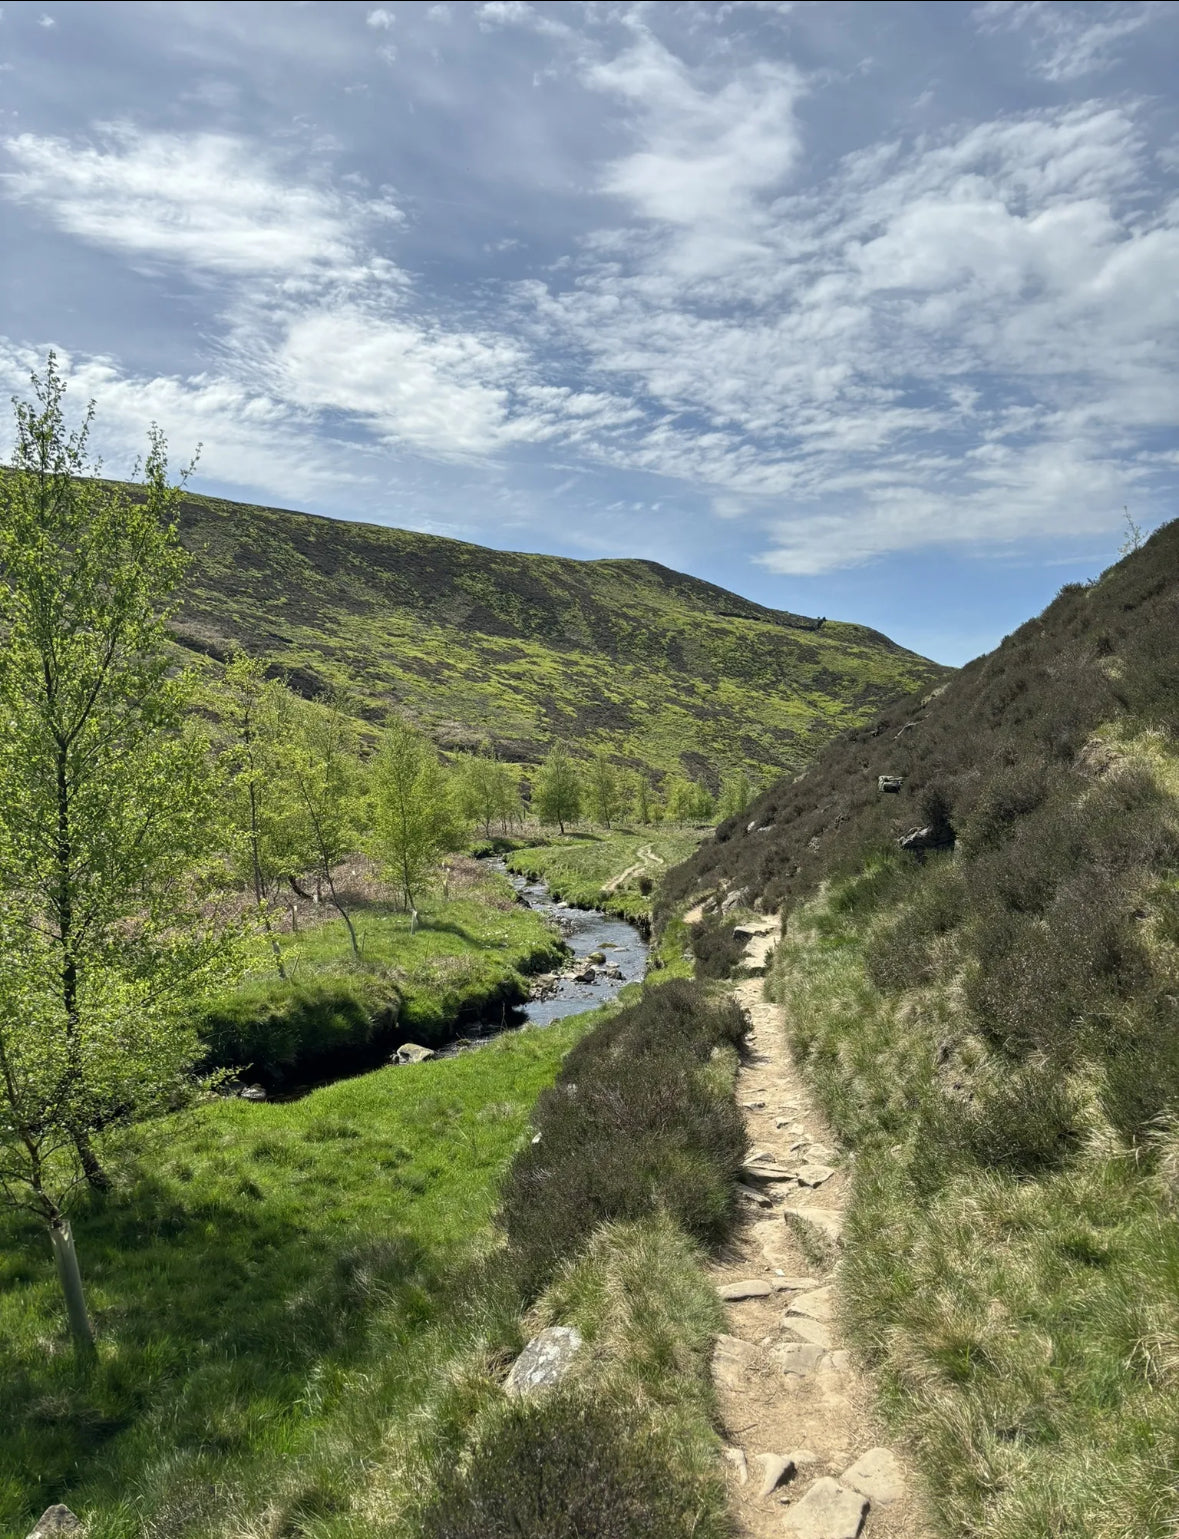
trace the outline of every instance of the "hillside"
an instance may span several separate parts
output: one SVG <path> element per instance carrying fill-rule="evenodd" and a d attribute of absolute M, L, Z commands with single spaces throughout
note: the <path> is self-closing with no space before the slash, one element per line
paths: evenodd
<path fill-rule="evenodd" d="M 235 646 L 271 654 L 298 690 L 313 695 L 331 681 L 348 685 L 374 720 L 395 703 L 447 748 L 490 742 L 501 756 L 519 763 L 537 762 L 556 736 L 582 751 L 600 747 L 633 768 L 686 774 L 715 788 L 721 771 L 740 766 L 757 775 L 805 764 L 836 729 L 863 719 L 899 693 L 936 683 L 948 672 L 865 627 L 771 610 L 695 578 L 639 560 L 584 561 L 501 552 L 425 534 L 190 496 L 181 505 L 181 538 L 194 557 L 175 634 L 186 647 L 219 659 Z"/>
<path fill-rule="evenodd" d="M 915 697 L 833 742 L 804 775 L 778 783 L 667 879 L 664 904 L 703 903 L 693 943 L 708 971 L 724 970 L 733 913 L 754 904 L 786 918 L 769 988 L 785 1008 L 790 1048 L 856 1165 L 840 1285 L 842 1314 L 879 1377 L 886 1409 L 925 1467 L 943 1533 L 993 1539 L 1161 1539 L 1174 1533 L 1179 1475 L 1179 1137 L 1179 523 L 1171 523 L 1095 582 L 1064 588 L 1049 608 L 935 692 Z M 899 777 L 899 791 L 881 790 L 878 776 Z"/>

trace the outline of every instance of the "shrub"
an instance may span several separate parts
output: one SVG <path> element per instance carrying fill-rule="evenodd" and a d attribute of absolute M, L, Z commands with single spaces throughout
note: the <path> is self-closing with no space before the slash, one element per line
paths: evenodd
<path fill-rule="evenodd" d="M 733 937 L 733 921 L 727 916 L 716 916 L 692 926 L 690 933 L 692 950 L 697 962 L 697 969 L 701 976 L 713 979 L 728 978 L 744 954 L 745 942 Z"/>
<path fill-rule="evenodd" d="M 514 1266 L 526 1291 L 542 1288 L 562 1260 L 574 1254 L 602 1223 L 667 1213 L 698 1241 L 715 1244 L 725 1235 L 734 1211 L 734 1183 L 747 1149 L 743 1122 L 728 1085 L 710 1071 L 713 1053 L 741 1043 L 746 1027 L 734 1002 L 711 1003 L 700 986 L 677 980 L 647 991 L 639 1001 L 591 1033 L 568 1055 L 556 1085 L 539 1099 L 533 1121 L 540 1137 L 517 1156 L 505 1181 L 500 1212 Z"/>
<path fill-rule="evenodd" d="M 717 1516 L 702 1526 L 700 1492 L 646 1422 L 631 1409 L 584 1399 L 569 1391 L 553 1393 L 538 1402 L 515 1402 L 484 1436 L 466 1463 L 444 1469 L 418 1527 L 423 1539 L 654 1539 L 705 1539 L 723 1532 Z"/>

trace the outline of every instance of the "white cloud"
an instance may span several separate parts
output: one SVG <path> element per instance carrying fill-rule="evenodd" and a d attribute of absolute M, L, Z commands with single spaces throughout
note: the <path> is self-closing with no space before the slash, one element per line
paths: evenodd
<path fill-rule="evenodd" d="M 1023 35 L 1031 43 L 1031 61 L 1034 71 L 1050 81 L 1067 82 L 1107 70 L 1117 62 L 1117 44 L 1152 21 L 1166 15 L 1168 7 L 1146 0 L 1144 4 L 1119 0 L 1115 3 L 1063 3 L 1059 0 L 991 0 L 972 12 L 979 29 L 985 32 L 1015 31 Z"/>
<path fill-rule="evenodd" d="M 149 134 L 122 125 L 105 129 L 95 142 L 82 144 L 28 133 L 6 139 L 3 145 L 14 168 L 0 178 L 8 196 L 34 204 L 61 229 L 90 242 L 142 258 L 176 260 L 213 273 L 294 278 L 328 270 L 346 273 L 361 263 L 361 233 L 365 220 L 399 217 L 389 202 L 347 200 L 330 187 L 285 179 L 272 159 L 247 142 L 230 134 Z"/>
<path fill-rule="evenodd" d="M 38 26 L 46 30 L 54 28 L 57 24 L 54 17 L 46 13 L 42 13 L 38 19 Z"/>
<path fill-rule="evenodd" d="M 530 20 L 534 14 L 532 7 L 523 0 L 488 0 L 476 7 L 476 16 L 482 26 L 521 24 Z"/>
<path fill-rule="evenodd" d="M 378 7 L 369 11 L 366 16 L 366 23 L 370 28 L 387 30 L 393 27 L 395 20 L 395 15 L 385 7 Z"/>

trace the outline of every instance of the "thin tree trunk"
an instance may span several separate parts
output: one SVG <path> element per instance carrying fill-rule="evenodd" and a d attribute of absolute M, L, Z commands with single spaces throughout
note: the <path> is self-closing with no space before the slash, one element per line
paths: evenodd
<path fill-rule="evenodd" d="M 50 1223 L 49 1230 L 60 1282 L 65 1302 L 69 1328 L 77 1358 L 87 1362 L 92 1361 L 96 1352 L 94 1334 L 86 1306 L 74 1240 L 67 1220 L 59 1214 Z"/>
<path fill-rule="evenodd" d="M 336 892 L 333 879 L 329 869 L 325 873 L 332 902 L 343 919 L 347 927 L 354 955 L 359 959 L 360 951 L 356 933 L 352 919 L 340 901 Z"/>

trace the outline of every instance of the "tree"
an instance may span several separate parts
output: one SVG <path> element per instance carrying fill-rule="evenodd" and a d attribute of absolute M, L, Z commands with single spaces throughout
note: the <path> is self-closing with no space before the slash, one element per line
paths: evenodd
<path fill-rule="evenodd" d="M 696 789 L 693 783 L 681 776 L 676 776 L 670 782 L 667 794 L 667 814 L 675 823 L 687 823 L 693 816 Z"/>
<path fill-rule="evenodd" d="M 533 808 L 542 823 L 549 824 L 556 823 L 564 835 L 566 823 L 574 822 L 580 816 L 583 798 L 582 783 L 576 766 L 563 744 L 557 742 L 552 748 L 538 772 L 533 791 Z"/>
<path fill-rule="evenodd" d="M 718 811 L 721 820 L 734 816 L 744 810 L 753 797 L 753 790 L 748 777 L 744 770 L 739 770 L 725 777 L 722 787 Z"/>
<path fill-rule="evenodd" d="M 590 808 L 595 821 L 609 829 L 622 811 L 623 801 L 621 780 L 618 771 L 603 752 L 598 752 L 591 762 L 588 787 Z"/>
<path fill-rule="evenodd" d="M 450 779 L 439 762 L 432 744 L 405 722 L 396 721 L 387 728 L 372 764 L 372 849 L 390 877 L 400 886 L 405 908 L 416 918 L 418 891 L 443 854 L 462 846 L 467 834 Z"/>
<path fill-rule="evenodd" d="M 513 767 L 496 760 L 487 753 L 465 755 L 459 764 L 457 774 L 457 792 L 463 813 L 469 820 L 482 825 L 486 837 L 490 837 L 493 822 L 498 822 L 503 832 L 518 818 L 521 804 L 518 777 Z"/>
<path fill-rule="evenodd" d="M 284 718 L 282 685 L 267 677 L 266 660 L 237 653 L 226 666 L 223 685 L 224 717 L 234 737 L 228 756 L 231 769 L 231 816 L 237 827 L 236 852 L 254 894 L 256 910 L 268 939 L 279 978 L 286 979 L 282 954 L 270 920 L 271 901 L 279 882 L 289 875 L 302 874 L 292 867 L 291 852 L 295 839 L 292 808 L 283 788 L 284 751 L 280 741 Z"/>
<path fill-rule="evenodd" d="M 7 1203 L 34 1212 L 49 1228 L 77 1351 L 94 1350 L 68 1214 L 69 1198 L 81 1184 L 108 1185 L 94 1142 L 103 1131 L 163 1108 L 191 1088 L 200 1045 L 186 1022 L 193 993 L 226 972 L 235 943 L 232 932 L 202 911 L 216 811 L 208 745 L 184 726 L 190 676 L 172 669 L 164 625 L 186 560 L 174 524 L 179 489 L 167 483 L 165 441 L 153 426 L 139 490 L 101 483 L 86 451 L 94 404 L 75 433 L 66 431 L 62 381 L 51 353 L 44 377 L 33 375 L 34 402 L 15 402 L 16 440 L 11 469 L 0 481 L 0 720 L 0 1142 L 0 1191 Z"/>
<path fill-rule="evenodd" d="M 634 796 L 632 805 L 635 822 L 641 826 L 648 826 L 653 822 L 651 791 L 646 778 L 641 775 L 637 777 Z"/>
<path fill-rule="evenodd" d="M 295 810 L 291 846 L 287 852 L 292 875 L 314 870 L 318 883 L 326 887 L 347 928 L 354 956 L 360 955 L 354 924 L 338 893 L 332 869 L 356 851 L 359 841 L 362 776 L 354 728 L 338 694 L 329 693 L 310 704 L 287 691 L 283 702 L 282 745 L 285 774 L 289 778 Z"/>

